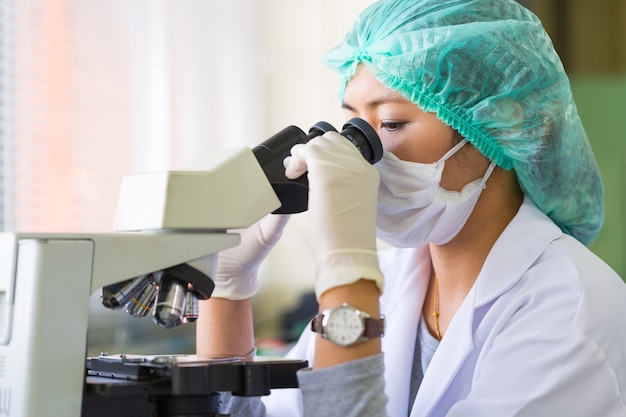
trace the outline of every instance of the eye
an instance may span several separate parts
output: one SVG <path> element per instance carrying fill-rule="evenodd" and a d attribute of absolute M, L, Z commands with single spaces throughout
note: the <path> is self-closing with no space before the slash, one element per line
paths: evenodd
<path fill-rule="evenodd" d="M 396 131 L 401 129 L 406 123 L 407 122 L 389 120 L 391 121 L 382 121 L 381 124 L 381 128 L 385 129 L 389 131 Z"/>

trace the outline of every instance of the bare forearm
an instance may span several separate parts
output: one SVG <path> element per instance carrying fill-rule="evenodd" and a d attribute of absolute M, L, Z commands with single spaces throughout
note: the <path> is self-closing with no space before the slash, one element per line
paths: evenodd
<path fill-rule="evenodd" d="M 221 298 L 213 298 L 200 302 L 200 314 L 197 322 L 196 339 L 196 351 L 199 356 L 218 357 L 242 356 L 251 352 L 254 347 L 254 340 L 251 299 L 234 301 Z"/>

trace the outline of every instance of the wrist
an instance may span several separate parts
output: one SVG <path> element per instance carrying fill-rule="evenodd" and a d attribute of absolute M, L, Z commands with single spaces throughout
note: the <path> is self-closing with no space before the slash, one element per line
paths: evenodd
<path fill-rule="evenodd" d="M 370 280 L 364 279 L 359 279 L 353 283 L 334 287 L 323 293 L 319 299 L 319 307 L 320 311 L 338 306 L 346 302 L 359 309 L 373 316 L 378 316 L 380 312 L 379 302 L 380 292 L 376 283 Z"/>
<path fill-rule="evenodd" d="M 201 301 L 199 305 L 200 309 L 196 330 L 196 353 L 200 356 L 208 358 L 225 358 L 245 356 L 254 350 L 254 338 L 252 314 L 252 301 L 248 299 L 235 301 L 221 298 L 211 297 L 210 299 Z"/>
<path fill-rule="evenodd" d="M 319 257 L 316 261 L 316 278 L 315 291 L 319 303 L 324 293 L 337 287 L 353 284 L 360 280 L 365 280 L 369 281 L 377 287 L 377 296 L 382 295 L 384 284 L 384 278 L 380 269 L 378 258 L 378 254 L 376 249 L 339 249 L 327 253 Z"/>
<path fill-rule="evenodd" d="M 235 277 L 231 276 L 225 277 L 217 275 L 214 279 L 215 287 L 212 294 L 212 298 L 221 298 L 236 301 L 248 299 L 255 295 L 257 291 L 257 272 L 255 271 L 249 273 L 241 274 Z"/>
<path fill-rule="evenodd" d="M 345 302 L 357 309 L 375 318 L 380 317 L 379 297 L 380 293 L 376 284 L 370 280 L 359 280 L 354 283 L 335 287 L 325 292 L 320 299 L 320 312 L 340 306 Z M 381 337 L 375 337 L 361 343 L 348 346 L 339 346 L 319 335 L 316 341 L 316 352 L 313 367 L 318 369 L 343 363 L 373 355 L 381 351 Z"/>

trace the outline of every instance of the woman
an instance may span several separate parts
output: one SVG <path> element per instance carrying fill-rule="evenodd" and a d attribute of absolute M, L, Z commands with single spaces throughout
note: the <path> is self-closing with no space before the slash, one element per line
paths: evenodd
<path fill-rule="evenodd" d="M 295 147 L 285 164 L 287 177 L 295 178 L 308 171 L 311 244 L 316 264 L 316 291 L 322 314 L 329 316 L 344 303 L 369 315 L 370 334 L 346 347 L 340 344 L 351 335 L 332 328 L 319 329 L 320 319 L 313 319 L 315 330 L 305 331 L 289 356 L 308 359 L 314 369 L 299 372 L 300 390 L 277 390 L 263 400 L 268 415 L 416 416 L 626 416 L 626 286 L 610 268 L 584 247 L 595 239 L 603 222 L 603 195 L 600 175 L 575 106 L 564 70 L 538 18 L 512 0 L 395 0 L 378 2 L 361 13 L 344 42 L 327 55 L 327 63 L 339 73 L 342 83 L 340 96 L 347 118 L 360 117 L 371 123 L 381 138 L 386 155 L 375 167 L 368 165 L 348 141 L 332 133 Z M 253 350 L 250 298 L 255 289 L 256 268 L 280 234 L 286 218 L 271 216 L 244 232 L 242 246 L 220 254 L 215 294 L 202 307 L 198 331 L 198 354 L 241 355 Z M 229 399 L 227 409 L 235 415 L 263 415 L 260 400 Z M 396 248 L 376 253 L 376 236 Z M 349 321 L 356 314 L 348 309 L 340 316 Z M 384 337 L 375 330 L 385 320 Z"/>

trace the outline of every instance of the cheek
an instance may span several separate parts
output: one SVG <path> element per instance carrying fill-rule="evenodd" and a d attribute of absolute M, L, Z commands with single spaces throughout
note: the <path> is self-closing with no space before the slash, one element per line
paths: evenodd
<path fill-rule="evenodd" d="M 398 158 L 403 159 L 402 156 L 407 154 L 410 149 L 409 141 L 399 137 L 396 135 L 391 135 L 387 132 L 383 132 L 379 129 L 377 129 L 384 151 L 392 153 L 398 157 Z"/>
<path fill-rule="evenodd" d="M 401 134 L 388 132 L 379 132 L 384 150 L 393 154 L 402 160 L 420 163 L 433 163 L 438 161 L 453 145 L 451 141 L 451 130 L 439 130 L 410 129 Z"/>
<path fill-rule="evenodd" d="M 460 191 L 466 185 L 473 181 L 483 177 L 490 163 L 490 161 L 474 148 L 470 144 L 466 144 L 459 152 L 446 161 L 440 184 L 442 188 L 452 191 Z"/>

